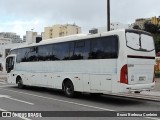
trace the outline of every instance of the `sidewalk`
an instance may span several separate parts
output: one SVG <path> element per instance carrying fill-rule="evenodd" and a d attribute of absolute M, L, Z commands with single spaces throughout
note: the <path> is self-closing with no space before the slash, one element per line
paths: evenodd
<path fill-rule="evenodd" d="M 141 92 L 141 94 L 146 95 L 152 96 L 159 97 L 160 100 L 160 78 L 156 78 L 156 82 L 155 87 L 153 90 L 149 91 L 145 91 Z"/>
<path fill-rule="evenodd" d="M 0 72 L 0 82 L 5 82 L 7 79 L 7 73 L 4 72 Z"/>
<path fill-rule="evenodd" d="M 114 95 L 120 97 L 134 98 L 137 99 L 147 100 L 160 102 L 160 78 L 156 78 L 156 82 L 155 87 L 153 90 L 149 91 L 143 91 L 139 93 L 133 93 L 135 92 L 129 93 L 119 93 L 121 94 L 117 93 L 112 93 L 108 95 Z"/>
<path fill-rule="evenodd" d="M 160 78 L 156 78 L 155 92 L 156 91 L 160 91 Z"/>

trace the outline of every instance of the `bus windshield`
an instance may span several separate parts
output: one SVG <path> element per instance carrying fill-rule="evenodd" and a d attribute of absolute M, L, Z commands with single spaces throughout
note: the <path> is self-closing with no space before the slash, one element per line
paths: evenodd
<path fill-rule="evenodd" d="M 126 37 L 127 47 L 128 47 L 134 50 L 140 51 L 144 51 L 149 52 L 154 50 L 154 41 L 152 36 L 147 34 L 135 32 L 126 32 Z"/>

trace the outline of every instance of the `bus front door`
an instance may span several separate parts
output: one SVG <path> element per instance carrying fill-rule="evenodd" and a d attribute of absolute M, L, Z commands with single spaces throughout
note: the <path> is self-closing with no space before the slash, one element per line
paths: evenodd
<path fill-rule="evenodd" d="M 6 60 L 6 69 L 7 73 L 10 73 L 14 68 L 15 56 L 10 56 L 12 57 L 8 57 Z"/>
<path fill-rule="evenodd" d="M 6 58 L 6 70 L 8 74 L 7 77 L 7 82 L 10 83 L 16 84 L 15 78 L 13 77 L 15 77 L 14 74 L 11 73 L 13 72 L 15 65 L 15 56 L 10 56 Z"/>

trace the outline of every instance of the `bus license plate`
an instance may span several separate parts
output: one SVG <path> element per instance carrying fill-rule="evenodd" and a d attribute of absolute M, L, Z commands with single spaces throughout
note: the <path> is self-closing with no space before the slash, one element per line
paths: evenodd
<path fill-rule="evenodd" d="M 146 77 L 144 76 L 140 76 L 139 79 L 139 81 L 145 81 L 146 79 Z"/>

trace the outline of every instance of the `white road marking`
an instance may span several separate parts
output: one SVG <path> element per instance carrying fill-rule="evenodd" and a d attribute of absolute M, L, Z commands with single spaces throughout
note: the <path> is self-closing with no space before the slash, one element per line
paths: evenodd
<path fill-rule="evenodd" d="M 4 97 L 5 98 L 11 97 L 7 95 L 0 95 L 0 98 Z"/>
<path fill-rule="evenodd" d="M 28 95 L 42 98 L 52 100 L 61 102 L 66 103 L 77 105 L 87 107 L 101 110 L 108 111 L 115 111 L 117 110 L 108 109 L 94 106 L 84 104 L 73 102 L 63 100 L 51 98 L 38 95 L 28 93 L 22 92 L 17 91 L 13 90 L 4 89 L 0 88 L 0 89 L 8 91 L 10 91 L 14 92 Z"/>
<path fill-rule="evenodd" d="M 8 111 L 3 109 L 1 108 L 0 108 L 0 111 Z"/>
<path fill-rule="evenodd" d="M 2 85 L 4 86 L 0 86 L 0 88 L 7 87 L 16 86 L 14 85 Z"/>
<path fill-rule="evenodd" d="M 29 102 L 17 99 L 10 97 L 12 96 L 4 95 L 0 95 L 0 99 L 2 97 L 12 100 L 25 103 L 30 105 L 34 105 L 34 103 Z"/>
<path fill-rule="evenodd" d="M 4 90 L 18 93 L 32 96 L 42 98 L 51 100 L 60 102 L 72 104 L 81 106 L 91 108 L 97 109 L 105 111 L 109 111 L 118 112 L 117 110 L 109 109 L 95 106 L 88 105 L 74 102 L 67 101 L 58 99 L 51 98 L 38 95 L 28 93 L 16 91 L 15 90 L 11 90 L 0 88 L 0 89 Z M 160 120 L 159 118 L 151 117 L 142 117 L 145 118 L 153 120 Z"/>
<path fill-rule="evenodd" d="M 34 103 L 29 102 L 17 99 L 9 97 L 8 99 L 14 100 L 20 102 L 25 103 L 30 105 L 34 105 Z"/>

